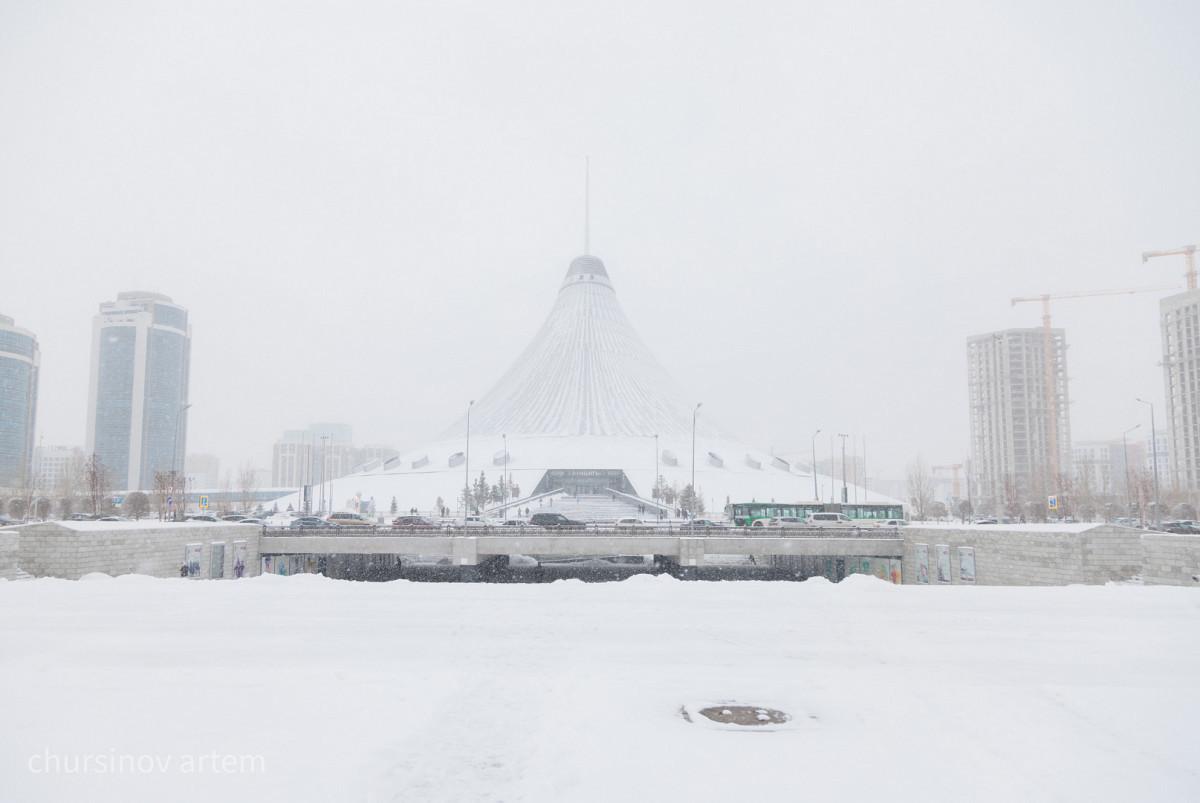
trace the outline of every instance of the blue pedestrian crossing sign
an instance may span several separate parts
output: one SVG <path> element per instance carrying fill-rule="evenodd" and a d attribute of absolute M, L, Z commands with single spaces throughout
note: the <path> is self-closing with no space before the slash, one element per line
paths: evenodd
<path fill-rule="evenodd" d="M 1059 505 L 1058 502 L 1058 498 L 1055 494 L 1048 497 L 1048 508 L 1053 511 L 1058 509 Z"/>
<path fill-rule="evenodd" d="M 201 495 L 199 498 L 199 508 L 202 510 L 207 510 L 209 507 L 209 497 L 206 495 Z"/>

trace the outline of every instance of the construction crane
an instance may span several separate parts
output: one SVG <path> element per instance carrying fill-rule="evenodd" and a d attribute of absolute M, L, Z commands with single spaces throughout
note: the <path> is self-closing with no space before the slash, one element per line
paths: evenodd
<path fill-rule="evenodd" d="M 952 497 L 956 500 L 960 499 L 960 472 L 963 468 L 963 464 L 950 464 L 946 465 L 936 465 L 931 467 L 933 471 L 944 470 L 949 470 L 953 472 L 952 487 Z"/>
<path fill-rule="evenodd" d="M 1187 245 L 1174 249 L 1142 252 L 1143 265 L 1152 258 L 1179 255 L 1185 256 L 1187 269 L 1185 274 L 1187 282 L 1187 289 L 1192 290 L 1197 288 L 1197 271 L 1195 261 L 1196 245 Z"/>
<path fill-rule="evenodd" d="M 1047 449 L 1050 461 L 1050 483 L 1057 485 L 1060 469 L 1057 425 L 1058 421 L 1057 384 L 1054 368 L 1052 328 L 1050 306 L 1050 301 L 1103 296 L 1124 295 L 1148 292 L 1160 292 L 1175 289 L 1174 287 L 1150 287 L 1143 288 L 1104 290 L 1057 294 L 1045 294 L 1027 297 L 1016 297 L 1011 299 L 1011 305 L 1028 302 L 1042 302 L 1043 339 L 1044 407 L 1046 418 L 1046 431 Z"/>

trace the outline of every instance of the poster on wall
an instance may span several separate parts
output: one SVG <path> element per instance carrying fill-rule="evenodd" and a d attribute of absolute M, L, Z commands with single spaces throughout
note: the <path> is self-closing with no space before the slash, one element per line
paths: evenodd
<path fill-rule="evenodd" d="M 203 549 L 203 544 L 199 543 L 185 544 L 185 552 L 184 563 L 187 577 L 199 577 L 201 574 L 201 564 Z"/>
<path fill-rule="evenodd" d="M 960 565 L 960 580 L 965 583 L 974 583 L 976 579 L 975 556 L 973 547 L 959 547 L 958 550 Z"/>
<path fill-rule="evenodd" d="M 928 584 L 930 581 L 930 574 L 929 551 L 928 544 L 919 543 L 914 545 L 916 558 L 917 570 L 917 582 L 920 584 Z"/>
<path fill-rule="evenodd" d="M 889 559 L 890 579 L 891 583 L 899 585 L 902 584 L 902 559 L 894 558 Z"/>
<path fill-rule="evenodd" d="M 235 541 L 233 544 L 233 559 L 232 570 L 234 578 L 241 578 L 245 576 L 247 555 L 247 541 Z"/>
<path fill-rule="evenodd" d="M 951 583 L 950 550 L 949 545 L 937 544 L 935 549 L 937 564 L 937 581 L 940 583 Z"/>
<path fill-rule="evenodd" d="M 274 557 L 269 555 L 260 557 L 261 566 L 260 569 L 260 574 L 267 575 L 274 573 Z"/>
<path fill-rule="evenodd" d="M 209 578 L 220 578 L 224 577 L 225 542 L 212 542 L 210 545 L 210 555 Z"/>

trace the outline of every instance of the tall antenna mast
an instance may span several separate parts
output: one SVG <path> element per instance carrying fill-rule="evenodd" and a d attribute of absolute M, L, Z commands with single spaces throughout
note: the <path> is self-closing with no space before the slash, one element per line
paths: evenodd
<path fill-rule="evenodd" d="M 585 242 L 584 255 L 590 255 L 590 156 L 585 156 Z"/>

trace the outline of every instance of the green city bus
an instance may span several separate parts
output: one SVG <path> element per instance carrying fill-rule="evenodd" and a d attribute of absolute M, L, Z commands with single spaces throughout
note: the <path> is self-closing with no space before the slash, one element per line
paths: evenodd
<path fill-rule="evenodd" d="M 770 502 L 751 502 L 730 504 L 729 516 L 732 526 L 751 526 L 755 520 L 776 517 L 788 517 L 806 519 L 810 513 L 825 512 L 841 513 L 854 520 L 874 521 L 903 518 L 903 506 L 899 504 L 882 504 L 878 503 L 848 504 L 806 502 L 791 503 Z"/>

